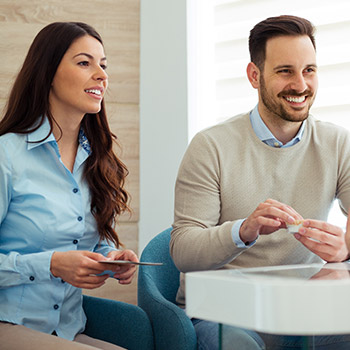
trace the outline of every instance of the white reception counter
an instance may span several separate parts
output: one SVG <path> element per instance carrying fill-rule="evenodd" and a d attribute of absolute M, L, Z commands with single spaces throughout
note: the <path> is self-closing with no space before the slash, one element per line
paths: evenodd
<path fill-rule="evenodd" d="M 186 311 L 189 316 L 254 330 L 261 332 L 276 334 L 307 335 L 338 334 L 350 333 L 350 263 L 339 263 L 333 264 L 290 265 L 282 266 L 198 272 L 186 273 Z"/>

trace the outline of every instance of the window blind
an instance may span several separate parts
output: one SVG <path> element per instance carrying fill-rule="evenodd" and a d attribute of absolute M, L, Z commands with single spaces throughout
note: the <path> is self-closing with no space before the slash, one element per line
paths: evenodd
<path fill-rule="evenodd" d="M 190 8 L 188 22 L 189 31 L 192 35 L 189 39 L 189 79 L 196 78 L 196 83 L 189 81 L 190 94 L 197 102 L 189 102 L 198 105 L 190 111 L 191 124 L 189 137 L 202 128 L 224 120 L 239 113 L 245 112 L 253 108 L 257 102 L 257 92 L 251 86 L 246 76 L 246 67 L 249 61 L 248 40 L 249 32 L 254 25 L 267 17 L 285 14 L 297 15 L 308 19 L 316 26 L 317 61 L 319 68 L 319 87 L 317 96 L 311 112 L 318 119 L 331 121 L 350 129 L 350 22 L 350 2 L 346 0 L 329 1 L 311 0 L 297 0 L 290 2 L 275 0 L 189 0 Z"/>

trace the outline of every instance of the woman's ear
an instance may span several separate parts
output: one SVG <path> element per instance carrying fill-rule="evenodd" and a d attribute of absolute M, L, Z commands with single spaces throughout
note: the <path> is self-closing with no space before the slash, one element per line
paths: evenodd
<path fill-rule="evenodd" d="M 259 80 L 260 72 L 260 71 L 258 67 L 252 62 L 250 62 L 247 67 L 247 76 L 253 88 L 257 89 L 259 87 L 259 83 L 260 79 Z"/>

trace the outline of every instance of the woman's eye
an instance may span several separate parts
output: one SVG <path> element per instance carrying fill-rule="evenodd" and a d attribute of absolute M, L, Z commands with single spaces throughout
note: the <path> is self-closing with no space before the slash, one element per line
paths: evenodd
<path fill-rule="evenodd" d="M 83 62 L 79 62 L 78 65 L 83 66 L 88 66 L 89 64 L 89 62 L 87 61 L 81 61 Z"/>
<path fill-rule="evenodd" d="M 100 65 L 103 70 L 106 70 L 107 69 L 107 65 L 104 65 L 102 64 Z"/>

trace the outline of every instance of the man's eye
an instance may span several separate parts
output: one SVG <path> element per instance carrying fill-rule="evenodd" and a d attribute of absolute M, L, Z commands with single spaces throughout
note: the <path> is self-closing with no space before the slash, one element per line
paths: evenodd
<path fill-rule="evenodd" d="M 278 73 L 286 73 L 284 74 L 290 73 L 290 70 L 288 69 L 281 69 L 283 70 L 279 70 Z"/>
<path fill-rule="evenodd" d="M 308 73 L 312 73 L 316 71 L 314 68 L 307 68 L 306 71 Z"/>

